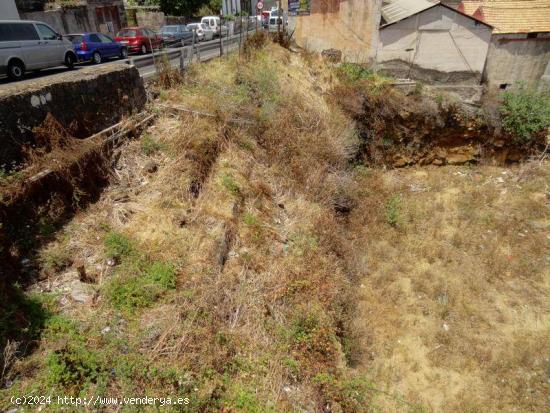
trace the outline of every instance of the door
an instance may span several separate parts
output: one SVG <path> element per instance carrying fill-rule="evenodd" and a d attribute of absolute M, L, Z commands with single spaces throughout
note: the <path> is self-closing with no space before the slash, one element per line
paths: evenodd
<path fill-rule="evenodd" d="M 89 43 L 89 50 L 95 51 L 99 52 L 102 57 L 106 57 L 107 50 L 104 50 L 102 42 L 99 36 L 100 35 L 96 33 L 92 33 L 88 35 Z"/>
<path fill-rule="evenodd" d="M 61 40 L 60 36 L 50 27 L 42 23 L 36 23 L 35 26 L 40 37 L 39 45 L 41 45 L 40 50 L 41 59 L 49 66 L 56 66 L 64 64 L 64 61 L 66 49 L 66 44 Z"/>
<path fill-rule="evenodd" d="M 102 50 L 104 51 L 104 56 L 111 57 L 118 56 L 119 54 L 119 47 L 115 41 L 113 39 L 106 35 L 102 34 L 98 34 L 99 39 L 100 38 Z"/>

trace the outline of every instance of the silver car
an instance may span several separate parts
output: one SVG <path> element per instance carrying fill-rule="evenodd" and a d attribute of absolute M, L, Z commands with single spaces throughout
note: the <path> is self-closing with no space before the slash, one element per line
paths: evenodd
<path fill-rule="evenodd" d="M 24 76 L 25 72 L 64 65 L 72 69 L 77 59 L 73 44 L 59 34 L 47 24 L 35 21 L 0 20 L 0 74 L 4 74 L 13 80 L 21 80 Z"/>

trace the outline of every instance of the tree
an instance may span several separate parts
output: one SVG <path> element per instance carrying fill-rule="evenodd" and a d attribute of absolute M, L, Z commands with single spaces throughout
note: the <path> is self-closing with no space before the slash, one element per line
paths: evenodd
<path fill-rule="evenodd" d="M 168 15 L 180 16 L 205 15 L 217 15 L 222 7 L 222 3 L 221 0 L 128 0 L 128 4 L 138 6 L 160 6 L 161 11 Z"/>
<path fill-rule="evenodd" d="M 161 9 L 166 15 L 185 16 L 190 16 L 194 14 L 204 5 L 210 2 L 207 0 L 159 0 L 159 2 Z"/>

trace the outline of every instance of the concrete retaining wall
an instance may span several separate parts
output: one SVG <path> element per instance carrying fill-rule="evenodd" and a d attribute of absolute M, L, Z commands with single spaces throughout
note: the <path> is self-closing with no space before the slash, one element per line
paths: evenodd
<path fill-rule="evenodd" d="M 76 71 L 70 71 L 22 83 L 14 83 L 0 90 L 0 166 L 10 167 L 23 161 L 23 146 L 35 144 L 33 128 L 41 124 L 49 112 L 63 125 L 70 129 L 77 138 L 84 138 L 102 130 L 120 121 L 122 117 L 142 110 L 146 102 L 146 95 L 143 83 L 136 68 L 120 64 L 111 64 L 86 68 Z"/>
<path fill-rule="evenodd" d="M 32 20 L 44 22 L 48 24 L 57 31 L 62 34 L 76 33 L 94 31 L 96 30 L 95 25 L 95 21 L 90 21 L 88 11 L 85 6 L 81 6 L 68 9 L 60 9 L 45 11 L 29 12 L 21 13 L 21 19 L 26 20 Z"/>

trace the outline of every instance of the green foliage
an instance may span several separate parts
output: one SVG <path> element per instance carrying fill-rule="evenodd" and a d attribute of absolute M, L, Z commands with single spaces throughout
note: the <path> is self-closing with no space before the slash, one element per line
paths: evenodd
<path fill-rule="evenodd" d="M 293 321 L 291 331 L 291 338 L 295 341 L 299 343 L 307 342 L 311 341 L 316 334 L 320 330 L 321 322 L 318 316 L 315 312 L 310 313 L 300 314 Z"/>
<path fill-rule="evenodd" d="M 142 136 L 141 143 L 141 149 L 144 154 L 148 156 L 149 156 L 162 150 L 162 145 L 158 142 L 153 139 L 150 134 L 146 133 Z"/>
<path fill-rule="evenodd" d="M 9 293 L 7 301 L 0 304 L 0 348 L 4 348 L 7 340 L 13 340 L 21 342 L 25 342 L 37 339 L 44 327 L 46 322 L 53 314 L 55 310 L 54 296 L 46 294 L 26 294 L 16 285 Z"/>
<path fill-rule="evenodd" d="M 248 226 L 259 226 L 259 221 L 257 217 L 253 214 L 247 211 L 243 215 L 243 219 L 244 223 Z"/>
<path fill-rule="evenodd" d="M 546 92 L 540 92 L 527 88 L 524 84 L 520 84 L 517 89 L 509 91 L 503 93 L 503 101 L 500 109 L 503 126 L 506 131 L 514 136 L 514 141 L 519 144 L 531 142 L 537 138 L 540 133 L 550 126 L 550 93 Z"/>
<path fill-rule="evenodd" d="M 240 386 L 236 386 L 238 387 L 233 391 L 234 394 L 230 402 L 231 410 L 232 411 L 243 413 L 276 413 L 277 411 L 272 407 L 264 403 L 260 402 L 252 390 L 247 389 Z"/>
<path fill-rule="evenodd" d="M 120 258 L 128 256 L 133 253 L 135 249 L 130 240 L 125 236 L 121 234 L 112 231 L 106 234 L 104 243 L 105 243 L 107 257 L 112 258 Z"/>
<path fill-rule="evenodd" d="M 373 388 L 371 383 L 364 377 L 350 377 L 352 378 L 338 377 L 329 373 L 319 373 L 312 380 L 318 384 L 324 394 L 330 399 L 335 399 L 339 401 L 343 411 L 364 411 L 364 407 L 369 404 Z"/>
<path fill-rule="evenodd" d="M 390 197 L 385 206 L 385 218 L 387 223 L 393 227 L 397 227 L 403 224 L 402 209 L 402 199 L 400 195 L 395 195 Z"/>
<path fill-rule="evenodd" d="M 184 1 L 180 0 L 158 0 L 161 9 L 166 15 L 179 16 L 191 16 L 195 14 L 202 6 L 212 4 L 212 2 L 203 0 L 188 0 Z M 218 12 L 215 13 L 217 16 Z M 221 9 L 221 2 L 220 7 Z"/>
<path fill-rule="evenodd" d="M 64 387 L 75 387 L 80 388 L 87 383 L 96 383 L 102 372 L 101 366 L 98 355 L 94 352 L 90 350 L 81 342 L 71 340 L 63 347 L 50 353 L 46 359 L 46 367 L 48 372 L 47 381 L 53 385 L 60 385 Z"/>
<path fill-rule="evenodd" d="M 240 188 L 236 181 L 235 180 L 231 175 L 226 174 L 222 176 L 222 184 L 226 190 L 232 194 L 232 195 L 237 196 L 240 192 Z"/>
<path fill-rule="evenodd" d="M 160 261 L 155 261 L 151 263 L 147 263 L 142 261 L 135 261 L 128 263 L 124 263 L 119 270 L 117 276 L 110 282 L 106 288 L 106 294 L 111 304 L 116 308 L 123 311 L 132 312 L 137 308 L 148 307 L 154 304 L 167 290 L 174 289 L 176 285 L 176 277 L 173 265 Z"/>
<path fill-rule="evenodd" d="M 48 273 L 55 273 L 60 271 L 67 267 L 71 262 L 71 257 L 65 246 L 61 245 L 53 248 L 48 249 L 44 251 L 40 254 L 40 262 L 43 269 Z"/>
<path fill-rule="evenodd" d="M 374 76 L 374 72 L 370 69 L 363 65 L 354 63 L 344 62 L 338 66 L 336 70 L 336 74 L 339 79 L 343 81 L 350 82 L 355 82 L 361 80 L 368 79 L 372 79 Z"/>

